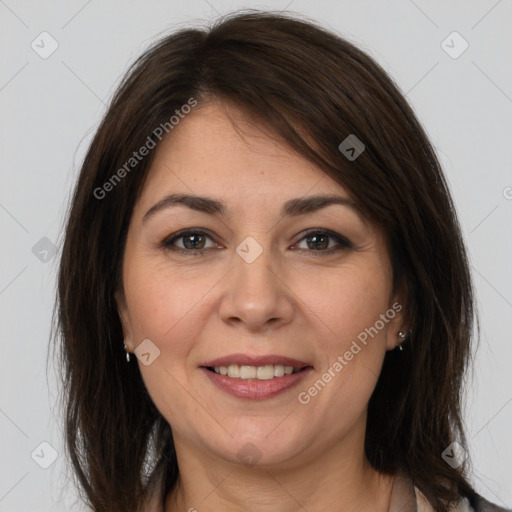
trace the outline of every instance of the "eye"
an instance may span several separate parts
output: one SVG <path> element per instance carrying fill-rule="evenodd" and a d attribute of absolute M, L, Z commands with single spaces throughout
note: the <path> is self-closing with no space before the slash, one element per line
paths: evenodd
<path fill-rule="evenodd" d="M 164 249 L 190 256 L 197 256 L 204 255 L 208 250 L 219 246 L 215 243 L 210 235 L 202 230 L 189 230 L 176 233 L 165 239 L 160 243 Z M 322 253 L 331 253 L 354 247 L 352 243 L 345 237 L 335 232 L 329 230 L 316 228 L 309 230 L 296 246 L 302 251 Z M 306 242 L 306 247 L 299 247 L 300 244 Z M 207 246 L 207 239 L 212 242 L 210 246 Z"/>
<path fill-rule="evenodd" d="M 302 250 L 306 250 L 326 253 L 329 253 L 349 248 L 353 248 L 353 244 L 345 237 L 333 231 L 322 229 L 312 229 L 300 240 L 299 244 L 304 242 L 305 240 L 306 246 L 299 249 Z M 335 241 L 334 246 L 329 242 Z"/>
<path fill-rule="evenodd" d="M 205 232 L 201 230 L 191 230 L 187 231 L 183 231 L 173 235 L 163 241 L 161 245 L 166 249 L 189 255 L 202 255 L 206 249 L 210 249 L 217 246 L 214 242 L 210 247 L 206 247 L 206 240 L 208 239 L 213 242 L 212 238 Z M 176 243 L 181 243 L 183 246 L 176 245 Z"/>

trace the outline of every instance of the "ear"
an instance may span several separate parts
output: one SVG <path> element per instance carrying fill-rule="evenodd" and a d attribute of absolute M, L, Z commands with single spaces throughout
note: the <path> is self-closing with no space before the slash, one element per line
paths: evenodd
<path fill-rule="evenodd" d="M 386 350 L 393 350 L 405 340 L 399 336 L 400 332 L 408 333 L 410 331 L 410 327 L 408 324 L 408 313 L 406 309 L 406 304 L 405 300 L 406 294 L 403 292 L 394 294 L 390 302 L 386 315 L 389 320 L 388 325 L 386 343 Z"/>
<path fill-rule="evenodd" d="M 128 310 L 125 296 L 123 291 L 117 290 L 114 294 L 115 301 L 117 306 L 117 309 L 122 326 L 124 338 L 124 342 L 127 346 L 129 351 L 133 352 L 134 349 L 133 344 L 133 338 L 132 334 L 131 325 L 129 318 Z"/>

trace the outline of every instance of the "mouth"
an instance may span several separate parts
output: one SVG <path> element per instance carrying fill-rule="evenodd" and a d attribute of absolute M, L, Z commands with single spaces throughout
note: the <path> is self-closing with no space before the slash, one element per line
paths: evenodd
<path fill-rule="evenodd" d="M 312 365 L 299 360 L 277 355 L 263 356 L 249 356 L 241 354 L 236 354 L 206 362 L 198 367 L 218 389 L 238 398 L 261 400 L 274 397 L 294 387 L 301 381 L 314 369 Z"/>
<path fill-rule="evenodd" d="M 276 378 L 281 378 L 287 375 L 296 374 L 310 367 L 309 366 L 301 367 L 297 367 L 281 365 L 272 365 L 256 366 L 246 365 L 233 364 L 226 366 L 204 367 L 209 371 L 220 375 L 243 380 L 255 379 L 260 380 L 270 380 Z"/>
<path fill-rule="evenodd" d="M 295 374 L 312 367 L 309 363 L 296 359 L 285 356 L 276 355 L 256 356 L 252 356 L 244 354 L 233 354 L 228 356 L 205 362 L 201 366 L 209 371 L 217 374 L 235 379 L 250 380 L 248 379 L 269 380 L 275 378 L 282 378 L 288 375 Z"/>

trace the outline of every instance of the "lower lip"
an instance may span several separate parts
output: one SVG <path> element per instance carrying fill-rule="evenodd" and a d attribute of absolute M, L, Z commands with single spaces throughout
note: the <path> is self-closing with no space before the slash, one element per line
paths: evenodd
<path fill-rule="evenodd" d="M 215 373 L 201 366 L 200 370 L 202 370 L 214 385 L 220 389 L 235 397 L 256 400 L 262 400 L 274 397 L 290 389 L 295 386 L 307 376 L 314 368 L 309 367 L 297 373 L 274 378 L 269 380 L 249 379 L 246 380 L 237 378 L 233 378 Z"/>

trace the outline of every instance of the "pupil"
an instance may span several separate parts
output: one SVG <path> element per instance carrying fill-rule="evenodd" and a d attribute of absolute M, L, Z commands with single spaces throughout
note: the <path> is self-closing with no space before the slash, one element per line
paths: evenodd
<path fill-rule="evenodd" d="M 201 248 L 204 244 L 204 240 L 201 234 L 192 234 L 184 237 L 185 242 L 184 244 L 186 248 L 190 249 L 197 248 Z M 328 247 L 328 237 L 324 235 L 313 235 L 307 238 L 311 243 L 312 247 L 316 249 L 324 249 Z M 200 244 L 202 240 L 203 244 Z"/>
<path fill-rule="evenodd" d="M 313 247 L 317 249 L 320 248 L 327 248 L 328 244 L 325 243 L 328 237 L 324 235 L 313 235 L 309 237 L 309 240 L 313 240 Z M 320 242 L 321 243 L 318 243 L 319 239 L 323 239 L 324 243 Z"/>
<path fill-rule="evenodd" d="M 189 249 L 194 248 L 198 248 L 199 245 L 200 245 L 200 241 L 197 240 L 203 236 L 201 235 L 195 234 L 193 235 L 188 235 L 184 237 L 185 243 L 184 242 L 185 247 Z M 187 243 L 187 242 L 191 240 L 195 240 L 191 244 Z M 199 247 L 199 248 L 203 248 L 201 247 L 203 246 Z"/>

